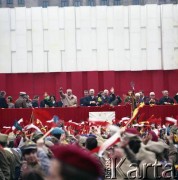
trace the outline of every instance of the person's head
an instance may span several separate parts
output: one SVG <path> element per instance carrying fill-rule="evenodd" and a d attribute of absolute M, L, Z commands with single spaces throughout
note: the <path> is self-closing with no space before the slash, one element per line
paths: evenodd
<path fill-rule="evenodd" d="M 52 160 L 49 172 L 49 176 L 48 180 L 76 180 L 96 180 L 103 175 L 102 169 L 101 167 L 98 159 L 92 155 L 87 151 L 74 145 L 65 145 L 61 146 L 53 146 L 51 149 L 56 159 Z"/>
<path fill-rule="evenodd" d="M 6 92 L 4 91 L 0 91 L 0 97 L 4 97 L 3 98 L 6 96 Z"/>
<path fill-rule="evenodd" d="M 39 96 L 37 95 L 35 95 L 33 99 L 38 101 L 39 100 Z"/>
<path fill-rule="evenodd" d="M 156 142 L 158 142 L 158 137 L 154 131 L 150 131 L 148 134 L 150 140 Z"/>
<path fill-rule="evenodd" d="M 36 164 L 38 163 L 37 152 L 37 147 L 35 143 L 31 141 L 27 141 L 24 146 L 23 146 L 21 150 L 22 150 L 22 154 L 24 158 L 27 162 L 27 164 Z"/>
<path fill-rule="evenodd" d="M 135 93 L 135 96 L 136 100 L 140 98 L 140 93 Z"/>
<path fill-rule="evenodd" d="M 131 91 L 133 90 L 129 90 L 128 93 L 129 96 L 131 96 L 133 92 Z"/>
<path fill-rule="evenodd" d="M 50 98 L 51 101 L 56 101 L 56 97 L 53 95 L 51 95 Z"/>
<path fill-rule="evenodd" d="M 94 96 L 95 92 L 94 89 L 90 89 L 89 91 L 89 95 L 92 96 Z"/>
<path fill-rule="evenodd" d="M 144 97 L 144 92 L 145 91 L 141 90 L 139 91 L 140 97 L 140 98 Z"/>
<path fill-rule="evenodd" d="M 6 100 L 7 100 L 7 103 L 13 102 L 12 96 L 8 96 Z"/>
<path fill-rule="evenodd" d="M 92 137 L 90 137 L 86 139 L 86 148 L 89 150 L 91 150 L 97 147 L 98 143 L 96 138 Z"/>
<path fill-rule="evenodd" d="M 163 90 L 165 91 L 162 91 L 162 93 L 164 97 L 168 97 L 169 93 L 167 90 Z"/>
<path fill-rule="evenodd" d="M 20 97 L 25 98 L 27 94 L 25 93 L 27 92 L 20 92 L 19 95 Z"/>
<path fill-rule="evenodd" d="M 61 135 L 65 133 L 63 129 L 58 127 L 56 127 L 51 131 L 51 135 L 58 139 L 59 141 L 61 137 Z"/>
<path fill-rule="evenodd" d="M 109 92 L 106 88 L 103 92 L 104 96 L 106 96 L 110 93 Z"/>
<path fill-rule="evenodd" d="M 72 89 L 67 89 L 67 91 L 66 91 L 68 96 L 72 95 Z"/>
<path fill-rule="evenodd" d="M 89 94 L 88 90 L 84 90 L 84 97 L 87 97 Z"/>
<path fill-rule="evenodd" d="M 36 143 L 38 139 L 40 139 L 43 135 L 44 134 L 40 131 L 35 131 L 32 136 L 32 141 Z"/>
<path fill-rule="evenodd" d="M 154 92 L 150 92 L 150 97 L 151 99 L 155 99 L 155 93 Z"/>

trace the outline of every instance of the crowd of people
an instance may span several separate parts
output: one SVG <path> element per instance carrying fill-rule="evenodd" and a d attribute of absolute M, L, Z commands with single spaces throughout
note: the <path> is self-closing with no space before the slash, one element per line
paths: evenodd
<path fill-rule="evenodd" d="M 115 178 L 119 180 L 122 179 L 178 179 L 178 131 L 177 120 L 171 121 L 164 124 L 158 119 L 145 119 L 140 123 L 140 115 L 133 118 L 126 118 L 119 121 L 114 121 L 112 126 L 108 124 L 94 122 L 92 123 L 88 122 L 84 123 L 66 122 L 53 118 L 52 125 L 48 127 L 48 132 L 42 130 L 41 126 L 37 127 L 37 123 L 33 122 L 29 125 L 21 126 L 21 120 L 17 122 L 9 129 L 4 128 L 0 130 L 0 180 L 93 180 L 98 180 Z M 78 106 L 77 97 L 73 94 L 71 89 L 67 89 L 66 94 L 61 87 L 59 91 L 61 99 L 58 106 L 54 105 L 57 103 L 55 97 L 45 93 L 43 101 L 39 102 L 39 96 L 35 96 L 31 102 L 28 96 L 25 92 L 20 92 L 19 98 L 13 103 L 12 97 L 6 97 L 5 91 L 0 91 L 0 102 L 1 106 L 5 104 L 4 108 L 50 107 L 63 107 Z M 138 107 L 140 103 L 144 103 L 148 105 L 157 104 L 155 105 L 174 104 L 178 99 L 178 94 L 175 95 L 174 99 L 170 97 L 167 90 L 162 91 L 163 97 L 158 100 L 155 96 L 155 92 L 150 92 L 150 97 L 145 97 L 143 91 L 136 93 L 130 90 L 126 96 L 124 96 L 123 102 L 131 104 L 134 108 Z M 114 87 L 109 91 L 105 90 L 96 96 L 94 89 L 84 90 L 84 96 L 80 100 L 80 106 L 99 106 L 104 104 L 117 105 L 122 102 L 121 98 L 114 93 Z M 87 131 L 83 130 L 87 127 Z"/>
<path fill-rule="evenodd" d="M 40 130 L 31 130 L 23 128 L 21 131 L 15 130 L 8 132 L 1 131 L 0 136 L 0 180 L 98 180 L 115 178 L 116 179 L 159 179 L 176 179 L 178 170 L 178 127 L 174 124 L 167 124 L 163 127 L 155 123 L 136 124 L 132 122 L 127 127 L 120 123 L 108 127 L 94 124 L 90 128 L 89 133 L 85 134 L 78 134 L 80 133 L 71 134 L 70 131 L 69 124 L 67 128 L 65 124 L 60 122 L 47 133 L 45 134 Z"/>
<path fill-rule="evenodd" d="M 61 107 L 82 106 L 100 106 L 105 104 L 109 104 L 113 106 L 116 106 L 122 103 L 122 104 L 126 104 L 128 103 L 132 105 L 133 109 L 134 109 L 139 106 L 140 103 L 144 103 L 147 105 L 153 104 L 160 105 L 171 104 L 178 103 L 178 92 L 174 97 L 174 98 L 169 97 L 169 92 L 166 90 L 162 91 L 163 96 L 159 99 L 156 96 L 154 92 L 150 92 L 148 97 L 144 95 L 144 91 L 140 91 L 136 93 L 135 94 L 133 90 L 129 90 L 128 93 L 121 98 L 121 97 L 115 94 L 114 89 L 115 88 L 111 88 L 110 91 L 106 89 L 102 91 L 101 91 L 96 95 L 94 89 L 86 90 L 84 90 L 84 95 L 78 102 L 78 98 L 72 93 L 72 89 L 67 89 L 65 94 L 62 87 L 59 90 L 60 98 L 60 99 L 61 100 L 57 101 L 55 96 L 53 95 L 49 95 L 46 91 L 42 100 L 40 102 L 38 94 L 33 97 L 32 101 L 29 96 L 26 92 L 21 92 L 19 93 L 19 97 L 18 99 L 14 101 L 12 97 L 13 96 L 10 96 L 6 97 L 6 92 L 4 91 L 0 91 L 0 108 L 35 108 L 42 107 L 40 108 L 49 107 Z"/>

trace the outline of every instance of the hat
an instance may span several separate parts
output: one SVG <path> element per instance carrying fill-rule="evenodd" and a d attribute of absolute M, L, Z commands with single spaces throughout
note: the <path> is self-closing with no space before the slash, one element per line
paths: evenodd
<path fill-rule="evenodd" d="M 30 151 L 28 150 L 37 150 L 37 145 L 32 141 L 26 141 L 24 146 L 22 148 L 22 153 L 25 154 L 27 154 L 25 153 Z"/>
<path fill-rule="evenodd" d="M 63 164 L 70 166 L 70 168 L 72 168 L 76 171 L 80 171 L 84 173 L 88 174 L 88 176 L 92 175 L 94 180 L 95 178 L 103 175 L 103 171 L 100 163 L 98 159 L 92 155 L 87 151 L 82 149 L 83 148 L 78 147 L 75 145 L 56 145 L 51 148 L 52 151 L 57 160 L 59 160 L 63 166 Z"/>
<path fill-rule="evenodd" d="M 33 135 L 32 136 L 32 140 L 35 141 L 36 141 L 43 136 L 43 133 L 40 131 L 35 131 Z"/>
<path fill-rule="evenodd" d="M 26 95 L 26 92 L 21 92 L 18 94 L 22 95 Z"/>
<path fill-rule="evenodd" d="M 0 142 L 7 142 L 8 136 L 8 135 L 0 133 Z"/>
<path fill-rule="evenodd" d="M 64 134 L 64 130 L 62 128 L 56 127 L 51 131 L 52 136 L 53 135 L 62 134 Z"/>
<path fill-rule="evenodd" d="M 155 132 L 153 131 L 151 131 L 148 133 L 152 135 L 152 139 L 151 140 L 155 142 L 158 142 L 158 138 Z"/>
<path fill-rule="evenodd" d="M 136 128 L 127 128 L 125 131 L 125 135 L 129 138 L 131 138 L 139 135 L 139 133 Z"/>

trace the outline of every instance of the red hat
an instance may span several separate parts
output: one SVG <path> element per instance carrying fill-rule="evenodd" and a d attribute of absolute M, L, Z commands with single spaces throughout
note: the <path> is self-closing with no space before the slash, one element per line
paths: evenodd
<path fill-rule="evenodd" d="M 158 142 L 158 138 L 155 132 L 153 131 L 151 131 L 148 133 L 152 135 L 152 139 L 150 140 L 157 142 Z"/>
<path fill-rule="evenodd" d="M 124 131 L 127 133 L 135 135 L 139 135 L 139 133 L 136 128 L 128 128 Z"/>
<path fill-rule="evenodd" d="M 66 164 L 70 166 L 74 167 L 74 168 L 92 175 L 96 177 L 103 175 L 102 167 L 101 166 L 98 159 L 90 154 L 88 151 L 82 149 L 77 146 L 73 145 L 56 145 L 50 148 L 54 154 L 54 157 L 62 163 Z"/>

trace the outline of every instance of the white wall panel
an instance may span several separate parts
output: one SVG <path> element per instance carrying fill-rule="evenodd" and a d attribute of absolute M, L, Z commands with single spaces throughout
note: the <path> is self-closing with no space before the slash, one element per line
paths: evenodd
<path fill-rule="evenodd" d="M 147 53 L 146 49 L 141 49 L 141 60 L 142 66 L 142 70 L 147 70 Z"/>
<path fill-rule="evenodd" d="M 141 33 L 140 18 L 140 6 L 131 6 L 129 7 L 130 13 L 129 11 L 130 27 L 130 52 L 131 70 L 137 70 L 142 69 L 141 56 L 141 35 L 140 37 Z"/>
<path fill-rule="evenodd" d="M 12 52 L 11 54 L 12 62 L 12 67 L 11 71 L 15 73 L 18 73 L 19 65 L 16 60 L 17 59 L 16 54 L 17 56 L 16 52 Z"/>
<path fill-rule="evenodd" d="M 49 72 L 60 72 L 61 70 L 61 55 L 59 49 L 58 51 L 56 50 L 50 50 L 48 54 L 48 66 L 49 66 L 48 68 Z"/>
<path fill-rule="evenodd" d="M 178 5 L 174 5 L 173 8 L 173 24 L 174 26 L 178 26 Z"/>
<path fill-rule="evenodd" d="M 65 41 L 65 49 L 64 58 L 65 58 L 63 62 L 63 71 L 76 71 L 76 42 L 75 19 L 75 8 L 73 7 L 67 7 L 69 8 L 65 8 Z"/>
<path fill-rule="evenodd" d="M 11 8 L 10 15 L 10 20 L 11 26 L 11 30 L 15 30 L 16 28 L 16 17 L 15 8 L 13 8 L 12 10 Z"/>
<path fill-rule="evenodd" d="M 10 36 L 11 38 L 10 29 L 10 9 L 4 8 L 0 8 L 0 72 L 3 73 L 10 73 L 11 71 L 11 51 Z"/>
<path fill-rule="evenodd" d="M 43 23 L 42 21 L 43 27 L 43 29 L 47 30 L 48 28 L 48 8 L 42 8 L 42 19 Z"/>
<path fill-rule="evenodd" d="M 10 41 L 11 47 L 11 51 L 16 51 L 16 42 L 17 44 L 16 39 L 16 31 L 11 31 L 11 43 Z"/>
<path fill-rule="evenodd" d="M 113 6 L 108 6 L 107 11 L 107 27 L 109 28 L 113 28 L 114 24 L 114 17 L 113 19 L 114 15 L 113 10 Z"/>
<path fill-rule="evenodd" d="M 97 9 L 97 56 L 98 70 L 104 70 L 108 68 L 108 50 L 107 27 L 107 14 L 106 16 L 107 10 L 106 12 L 107 7 L 103 6 L 98 6 Z"/>
<path fill-rule="evenodd" d="M 27 51 L 32 51 L 32 31 L 31 30 L 27 30 L 26 33 L 27 37 L 26 41 L 27 39 Z"/>
<path fill-rule="evenodd" d="M 77 52 L 77 70 L 79 70 L 83 69 L 86 71 L 90 69 L 91 65 L 90 66 L 90 61 L 92 57 L 92 52 L 91 31 L 90 14 L 90 7 L 82 7 L 84 8 L 80 8 L 80 17 L 75 17 L 80 20 L 80 29 L 77 28 L 76 30 L 76 34 Z"/>
<path fill-rule="evenodd" d="M 96 28 L 97 21 L 96 20 L 96 8 L 91 8 L 90 10 L 91 24 L 91 28 Z"/>
<path fill-rule="evenodd" d="M 142 28 L 146 28 L 147 20 L 147 6 L 142 6 L 141 5 L 140 10 L 141 15 L 139 16 L 141 16 L 140 19 L 141 17 L 140 22 L 141 20 L 140 25 Z"/>
<path fill-rule="evenodd" d="M 81 28 L 81 18 L 80 20 L 81 14 L 81 8 L 80 7 L 75 9 L 76 21 L 76 27 L 77 29 Z"/>
<path fill-rule="evenodd" d="M 56 72 L 61 71 L 61 56 L 59 46 L 60 48 L 60 44 L 59 27 L 59 19 L 58 14 L 59 16 L 58 7 L 49 7 L 48 10 L 48 25 L 49 23 L 48 32 L 49 43 L 48 62 L 48 68 L 49 72 Z"/>
<path fill-rule="evenodd" d="M 147 33 L 146 28 L 141 28 L 140 34 L 141 32 L 140 37 L 141 35 L 140 39 L 141 38 L 140 44 L 141 43 L 140 45 L 141 49 L 146 49 L 147 47 Z"/>
<path fill-rule="evenodd" d="M 114 30 L 112 29 L 108 29 L 108 33 L 107 31 L 108 37 L 108 49 L 114 49 Z"/>
<path fill-rule="evenodd" d="M 61 29 L 59 31 L 59 50 L 65 50 L 65 37 L 64 34 L 65 36 L 65 31 Z"/>
<path fill-rule="evenodd" d="M 63 24 L 65 24 L 64 19 L 64 11 L 65 13 L 64 9 L 66 8 L 59 8 L 58 10 L 59 24 L 59 29 L 64 29 L 65 25 Z"/>
<path fill-rule="evenodd" d="M 33 51 L 33 72 L 44 72 L 44 60 L 43 56 L 44 52 L 43 53 L 44 49 L 43 47 L 44 45 L 43 36 L 43 32 L 42 15 L 42 8 L 40 7 L 36 7 L 32 8 L 32 33 Z"/>
<path fill-rule="evenodd" d="M 27 72 L 27 42 L 26 19 L 26 8 L 18 8 L 14 9 L 16 10 L 16 60 L 15 67 L 12 68 L 13 72 Z"/>
<path fill-rule="evenodd" d="M 43 33 L 44 47 L 44 51 L 49 51 L 49 34 L 48 30 L 44 30 Z"/>
<path fill-rule="evenodd" d="M 175 50 L 174 52 L 175 46 L 175 42 L 174 38 L 175 38 L 174 28 L 177 28 L 174 25 L 174 20 L 173 15 L 174 17 L 173 10 L 173 5 L 169 5 L 167 6 L 162 6 L 162 33 L 163 51 L 163 69 L 167 70 L 172 69 L 176 69 L 178 68 L 177 63 L 177 59 L 175 55 L 174 56 Z"/>
<path fill-rule="evenodd" d="M 109 61 L 108 59 L 109 63 L 109 68 L 107 69 L 111 70 L 115 70 L 115 66 L 114 55 L 114 50 L 109 49 L 111 50 L 108 51 L 108 55 Z"/>
<path fill-rule="evenodd" d="M 59 47 L 60 47 L 59 27 L 59 25 L 58 8 L 59 7 L 49 7 L 48 10 L 48 23 L 49 25 L 48 30 L 49 46 L 48 44 L 49 49 L 48 56 L 48 68 L 49 72 L 54 72 L 61 71 L 61 56 Z"/>
<path fill-rule="evenodd" d="M 144 6 L 130 6 L 76 7 L 71 7 L 63 8 L 53 7 L 43 8 L 39 7 L 33 8 L 13 8 L 15 9 L 0 8 L 0 72 L 43 72 L 76 71 L 109 70 L 121 71 L 126 70 L 137 70 L 178 69 L 178 5 L 155 5 L 152 4 Z"/>
<path fill-rule="evenodd" d="M 174 37 L 174 47 L 177 48 L 178 48 L 178 27 L 174 27 L 173 31 Z"/>
<path fill-rule="evenodd" d="M 33 72 L 33 56 L 31 51 L 30 51 L 28 52 L 27 53 L 27 65 L 28 63 L 27 69 L 28 67 L 27 72 Z"/>
<path fill-rule="evenodd" d="M 91 29 L 91 49 L 97 49 L 96 40 L 97 42 L 97 33 L 96 29 Z"/>
<path fill-rule="evenodd" d="M 48 62 L 48 52 L 46 51 L 44 51 L 44 56 L 43 54 L 44 60 L 44 70 L 45 72 L 49 72 L 49 71 L 48 67 L 49 69 Z"/>
<path fill-rule="evenodd" d="M 32 28 L 32 19 L 31 8 L 26 8 L 26 28 L 29 30 L 33 29 Z"/>
<path fill-rule="evenodd" d="M 129 28 L 129 8 L 127 6 L 123 6 L 123 14 L 124 24 L 124 28 Z"/>

